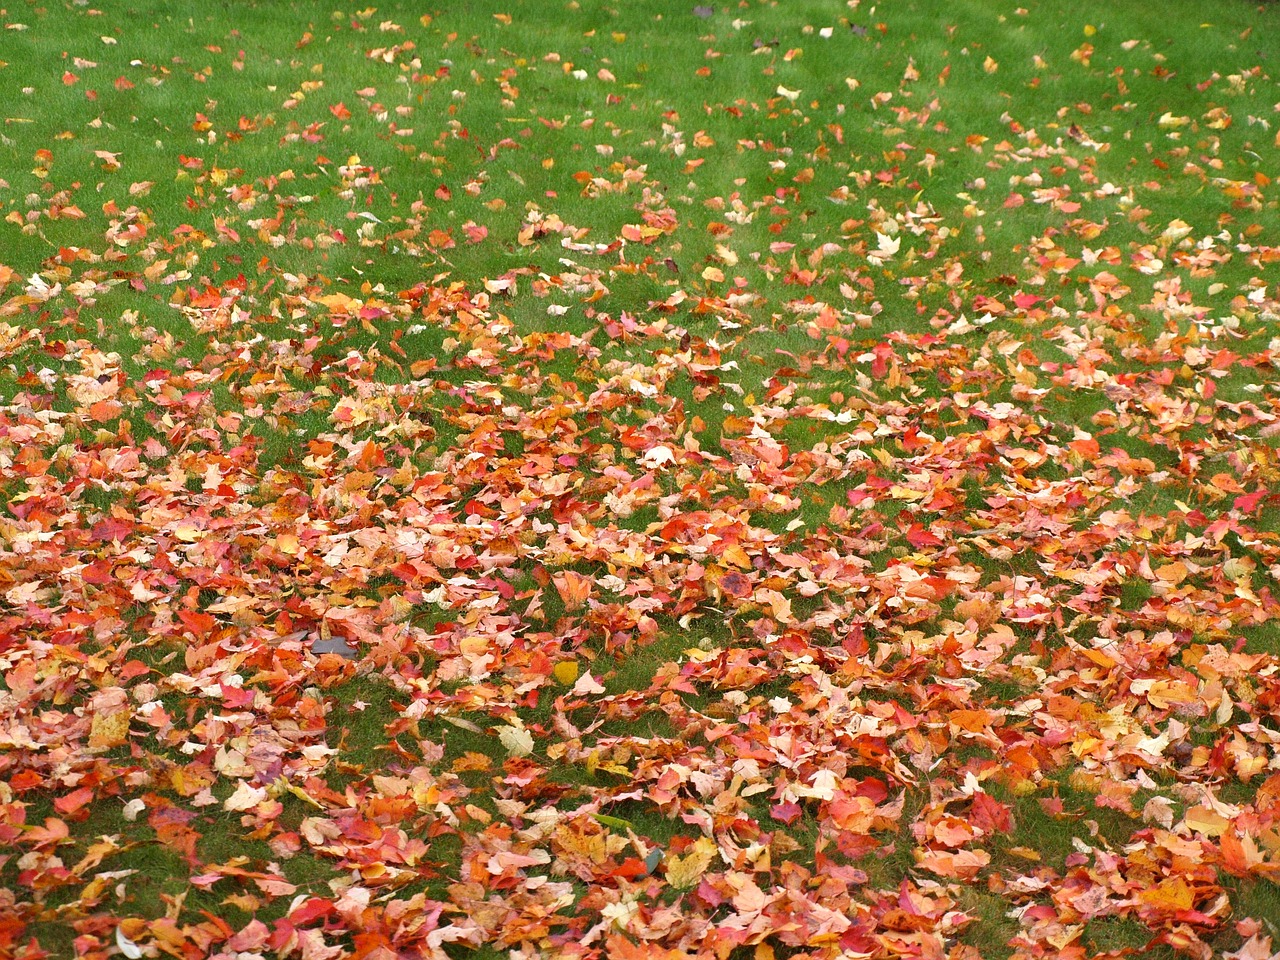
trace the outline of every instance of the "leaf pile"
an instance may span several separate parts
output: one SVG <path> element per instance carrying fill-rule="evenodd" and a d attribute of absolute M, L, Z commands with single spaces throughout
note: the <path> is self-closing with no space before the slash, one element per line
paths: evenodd
<path fill-rule="evenodd" d="M 1280 895 L 1280 493 L 1280 309 L 1273 62 L 1276 11 L 1232 8 L 1175 43 L 1166 11 L 1130 12 L 1123 27 L 1068 21 L 1055 8 L 975 6 L 942 25 L 930 5 L 867 9 L 855 1 L 811 19 L 765 4 L 566 9 L 549 25 L 531 2 L 492 14 L 385 9 L 298 14 L 145 12 L 132 20 L 84 7 L 0 10 L 6 37 L 0 291 L 0 951 L 12 956 L 365 957 L 921 957 L 1270 956 Z"/>

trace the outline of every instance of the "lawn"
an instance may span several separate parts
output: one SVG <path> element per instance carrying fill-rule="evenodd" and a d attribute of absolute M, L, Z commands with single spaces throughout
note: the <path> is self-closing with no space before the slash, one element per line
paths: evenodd
<path fill-rule="evenodd" d="M 1280 6 L 1244 3 L 764 2 L 530 0 L 454 5 L 12 0 L 0 21 L 0 957 L 664 959 L 1270 958 L 1280 935 L 1280 97 Z"/>

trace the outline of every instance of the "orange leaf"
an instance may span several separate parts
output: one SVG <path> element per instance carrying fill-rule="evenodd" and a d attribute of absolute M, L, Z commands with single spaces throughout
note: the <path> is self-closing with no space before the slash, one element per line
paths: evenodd
<path fill-rule="evenodd" d="M 567 611 L 575 611 L 581 609 L 586 603 L 591 593 L 592 579 L 574 571 L 562 571 L 555 574 L 552 579 L 558 593 Z"/>
<path fill-rule="evenodd" d="M 1165 880 L 1153 887 L 1140 891 L 1138 895 L 1141 902 L 1155 908 L 1172 913 L 1191 909 L 1194 905 L 1194 891 L 1181 876 L 1176 876 Z"/>
<path fill-rule="evenodd" d="M 94 798 L 94 791 L 88 787 L 82 787 L 55 800 L 53 806 L 58 813 L 65 815 L 71 815 L 80 810 Z"/>
<path fill-rule="evenodd" d="M 1246 832 L 1240 832 L 1236 829 L 1230 829 L 1221 834 L 1219 841 L 1223 864 L 1227 871 L 1237 876 L 1247 876 L 1265 863 L 1264 858 L 1254 838 Z"/>
<path fill-rule="evenodd" d="M 88 409 L 90 418 L 96 422 L 105 423 L 117 418 L 123 410 L 123 406 L 120 402 L 113 400 L 101 400 L 92 404 Z"/>

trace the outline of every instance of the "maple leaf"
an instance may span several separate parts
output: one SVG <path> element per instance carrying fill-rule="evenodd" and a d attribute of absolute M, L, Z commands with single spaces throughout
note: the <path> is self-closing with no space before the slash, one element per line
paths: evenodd
<path fill-rule="evenodd" d="M 507 725 L 498 728 L 497 734 L 499 740 L 510 756 L 515 757 L 524 757 L 530 755 L 534 749 L 534 740 L 530 731 L 521 727 Z"/>
<path fill-rule="evenodd" d="M 1197 43 L 1155 50 L 1133 10 L 1073 27 L 1018 7 L 1002 35 L 946 24 L 945 41 L 968 56 L 929 70 L 902 8 L 796 23 L 787 5 L 686 9 L 683 30 L 633 4 L 595 24 L 573 5 L 534 26 L 488 9 L 435 16 L 361 7 L 301 28 L 254 22 L 253 51 L 292 70 L 286 86 L 255 84 L 235 12 L 188 22 L 180 57 L 158 55 L 145 18 L 102 19 L 70 3 L 4 26 L 32 43 L 9 45 L 7 143 L 30 158 L 4 170 L 0 288 L 0 862 L 10 863 L 0 935 L 39 955 L 52 902 L 84 950 L 175 954 L 428 955 L 558 944 L 611 956 L 706 957 L 730 951 L 976 956 L 964 933 L 975 917 L 1017 910 L 1004 950 L 1038 956 L 1165 947 L 1196 955 L 1270 956 L 1250 884 L 1275 878 L 1280 779 L 1274 775 L 1277 541 L 1275 198 L 1267 75 L 1249 31 L 1275 28 L 1267 8 L 1193 27 Z M 164 902 L 137 895 L 143 853 L 157 842 L 175 856 Z M 818 63 L 856 63 L 858 76 L 816 95 L 807 77 Z M 124 100 L 155 108 L 155 125 L 109 123 Z M 270 854 L 203 861 L 249 837 Z M 993 113 L 982 85 L 1014 92 Z M 94 62 L 100 44 L 129 67 Z"/>
<path fill-rule="evenodd" d="M 875 235 L 877 244 L 874 250 L 868 251 L 867 258 L 874 263 L 881 263 L 899 253 L 902 238 L 877 232 Z"/>
<path fill-rule="evenodd" d="M 232 812 L 239 812 L 251 809 L 268 798 L 267 788 L 251 786 L 247 781 L 241 781 L 234 792 L 222 803 L 223 809 Z"/>
<path fill-rule="evenodd" d="M 572 612 L 581 609 L 587 602 L 592 592 L 592 579 L 574 571 L 561 571 L 553 575 L 552 580 L 567 612 Z"/>
<path fill-rule="evenodd" d="M 718 852 L 715 842 L 707 837 L 700 837 L 691 845 L 683 856 L 667 855 L 664 859 L 664 875 L 668 884 L 676 889 L 688 889 L 696 886 L 708 869 Z"/>

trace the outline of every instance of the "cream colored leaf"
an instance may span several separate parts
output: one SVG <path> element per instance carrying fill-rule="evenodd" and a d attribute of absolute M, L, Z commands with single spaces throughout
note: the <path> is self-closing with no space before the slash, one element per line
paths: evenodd
<path fill-rule="evenodd" d="M 526 729 L 513 726 L 505 726 L 498 729 L 498 738 L 511 757 L 524 757 L 530 755 L 534 748 L 534 741 L 531 733 Z"/>
<path fill-rule="evenodd" d="M 122 815 L 127 822 L 135 822 L 139 814 L 145 810 L 145 802 L 139 798 L 134 798 L 126 803 L 123 808 Z"/>
<path fill-rule="evenodd" d="M 137 960 L 144 956 L 143 950 L 134 942 L 124 934 L 122 927 L 117 926 L 115 937 L 117 946 L 123 956 L 132 960 Z"/>
<path fill-rule="evenodd" d="M 253 787 L 246 781 L 241 781 L 236 790 L 223 803 L 224 810 L 231 812 L 240 812 L 248 810 L 268 799 L 268 791 L 261 787 Z"/>

